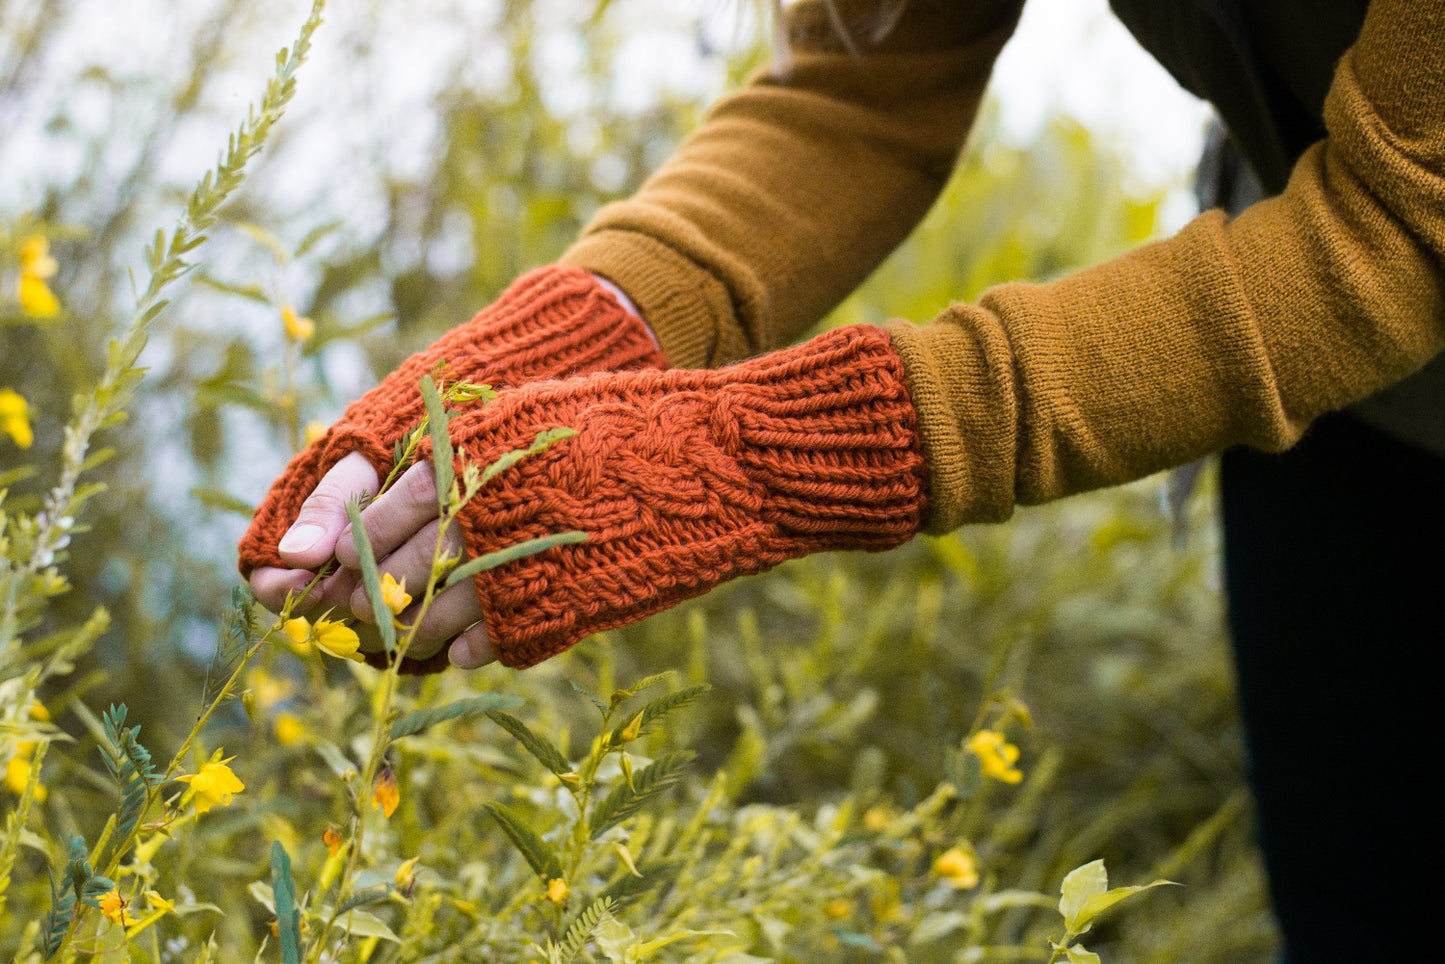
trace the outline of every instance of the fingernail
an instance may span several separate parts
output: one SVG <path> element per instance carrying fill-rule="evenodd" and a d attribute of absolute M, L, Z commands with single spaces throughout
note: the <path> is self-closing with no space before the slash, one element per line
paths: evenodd
<path fill-rule="evenodd" d="M 287 532 L 278 545 L 279 552 L 287 553 L 302 552 L 310 548 L 325 532 L 323 527 L 312 524 L 295 525 Z"/>
<path fill-rule="evenodd" d="M 473 652 L 465 636 L 461 636 L 452 643 L 448 653 L 448 658 L 451 664 L 458 669 L 469 670 L 477 668 L 483 664 Z"/>

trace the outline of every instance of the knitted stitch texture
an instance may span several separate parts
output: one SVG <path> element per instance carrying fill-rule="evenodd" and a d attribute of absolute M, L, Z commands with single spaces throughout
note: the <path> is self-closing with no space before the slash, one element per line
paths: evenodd
<path fill-rule="evenodd" d="M 548 533 L 581 529 L 589 541 L 547 551 L 476 577 L 489 637 L 507 666 L 527 667 L 565 649 L 590 633 L 630 623 L 737 576 L 761 572 L 785 560 L 824 549 L 888 549 L 909 540 L 921 526 L 926 500 L 926 474 L 902 364 L 886 332 L 870 325 L 836 329 L 801 345 L 717 370 L 632 371 L 529 384 L 473 411 L 463 411 L 451 422 L 454 441 L 478 465 L 530 444 L 538 431 L 565 425 L 579 432 L 500 475 L 466 507 L 459 519 L 469 554 L 475 556 Z"/>
<path fill-rule="evenodd" d="M 410 357 L 377 387 L 352 403 L 325 435 L 294 458 L 260 505 L 239 547 L 239 568 L 244 577 L 260 566 L 285 567 L 276 548 L 279 541 L 296 518 L 302 503 L 330 468 L 351 450 L 364 454 L 382 477 L 391 469 L 394 444 L 419 422 L 425 411 L 418 389 L 419 379 L 445 360 L 447 379 L 489 384 L 499 390 L 512 388 L 529 379 L 554 378 L 585 372 L 666 366 L 666 360 L 639 319 L 625 311 L 591 274 L 576 267 L 553 266 L 537 269 L 517 279 L 497 301 L 423 351 Z"/>

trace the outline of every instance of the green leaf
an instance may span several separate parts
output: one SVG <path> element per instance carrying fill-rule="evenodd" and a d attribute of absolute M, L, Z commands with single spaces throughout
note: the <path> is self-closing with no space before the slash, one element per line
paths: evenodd
<path fill-rule="evenodd" d="M 494 818 L 534 871 L 545 883 L 562 876 L 560 860 L 552 849 L 510 809 L 500 803 L 488 802 L 482 806 Z"/>
<path fill-rule="evenodd" d="M 671 670 L 664 671 L 646 676 L 629 687 L 617 690 L 612 695 L 610 702 L 614 710 L 623 702 L 640 692 L 674 676 L 675 672 Z"/>
<path fill-rule="evenodd" d="M 203 686 L 202 705 L 207 707 L 222 695 L 222 688 L 234 676 L 250 647 L 254 634 L 254 600 L 243 587 L 235 587 L 232 594 L 232 606 L 224 618 L 216 650 L 208 667 Z"/>
<path fill-rule="evenodd" d="M 609 711 L 608 706 L 585 688 L 582 684 L 575 680 L 569 678 L 569 683 L 574 691 L 584 696 L 593 703 L 600 713 L 606 715 Z"/>
<path fill-rule="evenodd" d="M 1064 919 L 1066 928 L 1072 933 L 1082 933 L 1085 927 L 1080 920 L 1080 914 L 1089 898 L 1104 892 L 1109 887 L 1104 861 L 1099 859 L 1077 867 L 1066 875 L 1062 883 L 1059 910 Z"/>
<path fill-rule="evenodd" d="M 346 781 L 354 778 L 359 769 L 345 754 L 341 749 L 331 742 L 321 738 L 313 738 L 310 744 L 337 778 Z"/>
<path fill-rule="evenodd" d="M 703 683 L 685 688 L 659 698 L 646 705 L 641 712 L 642 719 L 638 731 L 638 735 L 647 732 L 650 725 L 673 711 L 684 707 L 694 702 L 711 689 L 710 684 Z M 623 729 L 630 725 L 636 714 L 630 714 L 628 720 L 611 731 L 606 738 L 605 746 L 616 746 L 625 741 L 619 739 Z"/>
<path fill-rule="evenodd" d="M 589 817 L 592 824 L 590 838 L 594 840 L 611 828 L 634 814 L 651 799 L 675 783 L 695 756 L 691 750 L 672 751 L 658 759 L 639 773 L 635 774 L 630 784 L 626 781 L 619 783 Z"/>
<path fill-rule="evenodd" d="M 343 221 L 335 220 L 319 225 L 312 229 L 302 238 L 295 251 L 295 256 L 298 260 L 303 257 L 320 241 L 330 234 L 342 227 Z"/>
<path fill-rule="evenodd" d="M 395 627 L 391 610 L 385 604 L 381 590 L 380 576 L 373 551 L 362 524 L 360 507 L 355 499 L 349 499 L 346 504 L 346 510 L 351 527 L 351 532 L 361 566 L 363 581 L 376 622 L 376 627 L 384 642 L 387 654 L 394 652 L 396 645 Z"/>
<path fill-rule="evenodd" d="M 0 491 L 15 483 L 23 481 L 36 475 L 38 470 L 34 465 L 22 465 L 15 468 L 0 471 Z"/>
<path fill-rule="evenodd" d="M 300 964 L 301 958 L 300 923 L 300 912 L 296 905 L 296 894 L 289 855 L 279 841 L 274 841 L 271 850 L 271 870 L 272 888 L 282 960 L 283 964 Z"/>
<path fill-rule="evenodd" d="M 1102 964 L 1101 958 L 1096 953 L 1089 951 L 1081 945 L 1066 947 L 1065 952 L 1070 964 Z"/>
<path fill-rule="evenodd" d="M 1103 860 L 1096 860 L 1072 870 L 1063 880 L 1059 908 L 1070 934 L 1081 934 L 1088 930 L 1096 916 L 1113 905 L 1140 892 L 1160 886 L 1175 885 L 1173 881 L 1157 880 L 1148 884 L 1108 889 L 1108 879 Z"/>
<path fill-rule="evenodd" d="M 265 228 L 250 222 L 238 220 L 233 222 L 235 227 L 244 233 L 259 245 L 267 249 L 279 263 L 286 263 L 289 259 L 289 254 L 276 236 Z"/>
<path fill-rule="evenodd" d="M 189 490 L 189 495 L 202 504 L 210 508 L 239 515 L 249 520 L 254 514 L 255 506 L 239 498 L 221 490 L 210 488 L 195 487 Z"/>
<path fill-rule="evenodd" d="M 648 892 L 674 879 L 684 865 L 683 860 L 668 860 L 641 866 L 638 871 L 641 877 L 626 872 L 614 882 L 603 890 L 601 896 L 610 898 L 618 905 L 627 904 Z"/>
<path fill-rule="evenodd" d="M 149 791 L 161 782 L 161 775 L 156 770 L 149 751 L 138 741 L 139 725 L 127 729 L 124 725 L 127 713 L 126 704 L 111 706 L 103 716 L 103 722 L 106 745 L 102 747 L 104 761 L 116 784 L 120 802 L 116 814 L 116 834 L 119 841 L 126 841 L 150 803 Z"/>
<path fill-rule="evenodd" d="M 492 710 L 487 713 L 488 717 L 499 726 L 506 730 L 545 767 L 555 775 L 561 775 L 572 771 L 572 767 L 555 745 L 534 733 L 519 719 L 499 710 Z"/>
<path fill-rule="evenodd" d="M 561 964 L 571 961 L 581 951 L 600 923 L 611 915 L 612 903 L 606 897 L 594 900 L 574 919 L 567 929 L 560 944 L 550 949 L 549 957 Z"/>
<path fill-rule="evenodd" d="M 638 961 L 646 960 L 663 948 L 679 941 L 687 939 L 716 936 L 737 937 L 734 932 L 723 930 L 694 930 L 687 929 L 673 932 L 664 936 L 640 943 L 635 948 Z"/>
<path fill-rule="evenodd" d="M 202 272 L 197 272 L 193 277 L 193 281 L 198 284 L 215 290 L 269 306 L 271 302 L 270 298 L 262 287 L 254 282 L 247 284 L 236 282 L 227 282 Z"/>
<path fill-rule="evenodd" d="M 439 509 L 444 512 L 450 504 L 450 495 L 455 478 L 453 462 L 454 455 L 448 431 L 451 414 L 446 410 L 435 384 L 429 375 L 424 375 L 420 381 L 420 390 L 425 404 L 428 417 L 428 428 L 432 444 L 432 458 Z"/>
<path fill-rule="evenodd" d="M 337 919 L 336 927 L 343 930 L 351 937 L 375 937 L 401 944 L 401 940 L 384 921 L 369 912 L 362 910 L 350 910 Z"/>
<path fill-rule="evenodd" d="M 504 564 L 533 555 L 557 546 L 581 543 L 587 540 L 587 534 L 579 531 L 569 531 L 530 539 L 474 558 L 452 570 L 448 575 L 443 588 L 449 588 L 459 583 Z"/>
<path fill-rule="evenodd" d="M 380 884 L 358 891 L 340 905 L 337 912 L 343 914 L 356 909 L 368 906 L 388 900 L 392 892 L 392 888 L 384 884 Z"/>
<path fill-rule="evenodd" d="M 477 716 L 504 709 L 515 709 L 523 704 L 522 698 L 509 694 L 487 693 L 441 706 L 411 711 L 397 718 L 392 724 L 390 730 L 390 740 L 396 740 L 419 733 L 441 722 L 459 718 Z"/>
<path fill-rule="evenodd" d="M 1165 880 L 1156 880 L 1148 884 L 1115 888 L 1100 894 L 1095 894 L 1086 900 L 1079 913 L 1079 919 L 1082 924 L 1088 925 L 1101 913 L 1121 901 L 1144 891 L 1161 886 L 1179 886 L 1176 882 Z"/>
<path fill-rule="evenodd" d="M 935 911 L 924 916 L 912 930 L 907 939 L 908 946 L 915 947 L 936 941 L 969 925 L 969 917 L 961 912 L 952 910 L 947 911 Z"/>
<path fill-rule="evenodd" d="M 637 938 L 632 929 L 622 922 L 613 918 L 600 922 L 595 929 L 595 938 L 597 946 L 612 964 L 628 964 L 628 950 L 636 943 Z"/>

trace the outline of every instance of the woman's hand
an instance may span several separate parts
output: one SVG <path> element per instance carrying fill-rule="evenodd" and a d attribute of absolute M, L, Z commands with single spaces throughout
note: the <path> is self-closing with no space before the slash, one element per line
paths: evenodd
<path fill-rule="evenodd" d="M 341 566 L 296 606 L 296 612 L 331 612 L 374 624 L 375 618 L 360 577 L 360 565 L 345 508 L 348 499 L 369 499 L 380 485 L 376 472 L 364 456 L 353 452 L 336 463 L 302 504 L 296 521 L 277 545 L 282 560 L 291 568 L 263 567 L 253 570 L 249 581 L 254 596 L 269 609 L 279 612 L 288 593 L 301 592 L 319 568 L 334 556 Z M 422 591 L 431 575 L 431 562 L 438 550 L 456 556 L 465 552 L 460 534 L 453 528 L 438 547 L 438 519 L 434 474 L 429 462 L 422 461 L 403 473 L 389 491 L 362 509 L 362 522 L 376 557 L 379 571 L 402 583 L 415 601 L 397 617 L 406 626 L 416 620 Z M 475 668 L 495 660 L 497 654 L 488 641 L 475 588 L 468 582 L 440 592 L 429 608 L 407 653 L 410 660 L 431 662 L 451 641 L 450 662 L 462 668 Z M 364 649 L 376 653 L 376 636 L 363 633 Z"/>

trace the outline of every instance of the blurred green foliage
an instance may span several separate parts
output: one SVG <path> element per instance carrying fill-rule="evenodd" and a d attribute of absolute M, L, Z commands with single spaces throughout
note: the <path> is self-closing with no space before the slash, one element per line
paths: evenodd
<path fill-rule="evenodd" d="M 1270 959 L 1273 937 L 1249 824 L 1218 592 L 1209 479 L 1182 521 L 1164 517 L 1158 479 L 1021 513 L 1010 524 L 920 540 L 887 555 L 838 555 L 797 561 L 599 639 L 523 675 L 496 669 L 416 683 L 405 698 L 420 707 L 476 689 L 521 695 L 528 725 L 580 757 L 597 723 L 569 679 L 603 695 L 648 674 L 679 669 L 677 686 L 708 682 L 714 690 L 646 741 L 646 755 L 693 749 L 692 777 L 626 832 L 640 861 L 689 841 L 710 866 L 630 920 L 740 934 L 731 952 L 793 960 L 1013 960 L 1060 932 L 1036 899 L 984 903 L 983 893 L 1054 894 L 1069 869 L 1102 856 L 1116 881 L 1180 880 L 1089 937 L 1107 961 L 1224 963 Z M 132 418 L 103 439 L 119 453 L 95 473 L 110 489 L 90 506 L 66 569 L 74 590 L 52 601 L 34 638 L 107 608 L 111 626 L 71 677 L 42 694 L 61 730 L 80 741 L 48 755 L 43 782 L 55 789 L 32 822 L 56 840 L 98 827 L 115 806 L 113 787 L 97 774 L 85 707 L 126 702 L 149 747 L 173 748 L 190 728 L 231 588 L 240 509 L 257 501 L 312 419 L 324 420 L 396 362 L 487 302 L 519 272 L 557 256 L 597 206 L 629 193 L 698 120 L 711 91 L 665 91 L 641 109 L 615 90 L 631 27 L 657 10 L 634 1 L 441 5 L 408 13 L 470 36 L 423 104 L 435 130 L 355 113 L 389 68 L 374 28 L 398 14 L 376 0 L 341 14 L 277 139 L 142 360 L 152 368 Z M 34 464 L 37 474 L 11 482 L 6 511 L 35 510 L 54 473 L 71 396 L 88 390 L 104 363 L 104 344 L 134 300 L 129 278 L 152 224 L 165 223 L 199 168 L 186 145 L 235 121 L 228 83 L 284 5 L 217 1 L 155 26 L 157 51 L 139 65 L 67 55 L 94 5 L 75 0 L 0 0 L 0 129 L 35 132 L 0 146 L 0 160 L 37 173 L 0 189 L 2 219 L 50 236 L 63 315 L 46 323 L 0 319 L 0 383 L 28 399 L 36 442 L 22 453 L 0 437 L 0 472 Z M 268 649 L 252 689 L 280 681 L 251 717 L 229 703 L 207 742 L 233 753 L 247 793 L 153 856 L 162 891 L 191 909 L 166 923 L 163 959 L 192 960 L 213 930 L 224 961 L 256 953 L 268 916 L 247 886 L 269 878 L 270 838 L 284 842 L 304 891 L 326 862 L 322 840 L 371 690 L 365 677 Z M 1128 248 L 1155 233 L 1161 197 L 1126 193 L 1127 164 L 1062 118 L 1022 148 L 998 143 L 987 112 L 948 192 L 906 245 L 825 323 L 926 317 L 1001 280 L 1046 278 Z M 369 872 L 382 883 L 404 857 L 420 856 L 438 883 L 407 909 L 382 908 L 408 949 L 354 950 L 358 959 L 527 960 L 515 935 L 545 932 L 526 869 L 482 805 L 508 799 L 546 829 L 559 819 L 558 787 L 498 729 L 471 722 L 413 740 L 394 760 L 406 796 Z M 963 739 L 1003 719 L 1023 751 L 1020 787 L 984 782 L 963 802 L 939 801 L 940 781 L 969 782 Z M 16 948 L 31 911 L 49 905 L 42 845 L 22 849 L 0 934 L 0 955 Z M 929 861 L 963 840 L 976 854 L 985 882 L 974 894 L 940 884 Z M 757 47 L 697 55 L 721 83 L 761 61 Z M 314 320 L 317 334 L 298 350 L 282 334 L 282 306 Z M 565 77 L 543 52 L 560 44 L 574 56 Z M 596 858 L 596 881 L 621 879 L 619 865 Z M 391 139 L 408 140 L 423 160 L 397 160 Z M 685 960 L 698 946 L 682 940 L 660 958 Z M 21 148 L 56 163 L 22 165 Z M 283 740 L 283 715 L 305 735 Z"/>

